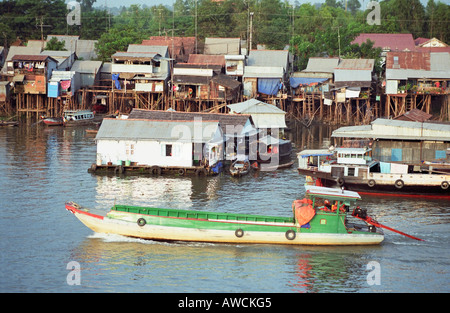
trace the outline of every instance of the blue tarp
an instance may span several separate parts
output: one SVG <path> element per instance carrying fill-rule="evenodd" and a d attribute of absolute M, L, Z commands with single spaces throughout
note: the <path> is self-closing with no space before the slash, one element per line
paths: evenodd
<path fill-rule="evenodd" d="M 295 77 L 291 77 L 290 80 L 290 84 L 292 88 L 296 88 L 301 85 L 308 85 L 314 83 L 321 83 L 329 79 L 327 78 L 311 78 Z"/>
<path fill-rule="evenodd" d="M 112 74 L 112 79 L 115 83 L 116 90 L 117 89 L 119 89 L 120 91 L 121 87 L 120 83 L 118 79 L 119 79 L 119 74 Z"/>
<path fill-rule="evenodd" d="M 281 83 L 279 78 L 259 78 L 258 81 L 258 92 L 263 93 L 269 95 L 276 95 L 281 88 L 282 87 L 282 83 Z"/>

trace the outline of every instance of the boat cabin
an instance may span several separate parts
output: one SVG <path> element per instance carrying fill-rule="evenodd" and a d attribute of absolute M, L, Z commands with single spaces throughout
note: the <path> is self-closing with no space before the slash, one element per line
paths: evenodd
<path fill-rule="evenodd" d="M 297 155 L 299 166 L 299 168 L 304 169 L 319 170 L 321 171 L 330 172 L 330 165 L 331 160 L 335 161 L 334 158 L 334 152 L 327 149 L 307 149 L 309 150 L 304 150 L 298 153 Z"/>
<path fill-rule="evenodd" d="M 321 200 L 337 201 L 338 207 L 341 205 L 349 206 L 354 204 L 357 200 L 361 200 L 360 196 L 357 192 L 341 189 L 335 188 L 331 188 L 316 186 L 305 186 L 306 190 L 306 197 L 310 198 L 313 202 L 313 207 L 316 207 Z"/>
<path fill-rule="evenodd" d="M 94 114 L 93 112 L 88 110 L 74 111 L 70 110 L 72 111 L 66 111 L 64 112 L 64 116 L 65 120 L 70 121 L 79 121 L 83 120 L 94 119 Z"/>
<path fill-rule="evenodd" d="M 331 151 L 327 149 L 307 150 L 301 151 L 298 155 L 299 169 L 311 171 L 316 171 L 330 173 L 332 177 L 341 178 L 349 176 L 367 178 L 369 171 L 378 171 L 379 167 L 379 162 L 373 161 L 371 155 L 371 149 L 363 148 L 336 148 L 335 150 Z"/>

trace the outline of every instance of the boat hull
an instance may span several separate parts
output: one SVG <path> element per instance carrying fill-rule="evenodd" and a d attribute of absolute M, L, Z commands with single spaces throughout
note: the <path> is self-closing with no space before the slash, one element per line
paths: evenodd
<path fill-rule="evenodd" d="M 64 123 L 62 118 L 46 118 L 44 119 L 43 120 L 44 124 L 48 126 L 62 126 Z"/>
<path fill-rule="evenodd" d="M 450 198 L 450 187 L 447 186 L 450 181 L 450 175 L 410 174 L 389 174 L 375 173 L 367 178 L 345 176 L 341 178 L 333 177 L 331 173 L 316 171 L 298 168 L 298 172 L 302 175 L 310 176 L 316 179 L 320 179 L 320 184 L 326 187 L 343 187 L 346 189 L 356 191 L 362 194 L 385 194 L 395 196 L 428 196 Z"/>
<path fill-rule="evenodd" d="M 311 245 L 370 245 L 379 244 L 385 237 L 379 233 L 312 233 L 307 229 L 297 227 L 292 223 L 266 223 L 233 222 L 228 220 L 218 221 L 200 221 L 196 223 L 191 220 L 167 217 L 153 217 L 140 214 L 134 214 L 122 212 L 114 212 L 112 217 L 108 216 L 112 211 L 105 216 L 98 215 L 87 212 L 82 209 L 70 204 L 66 204 L 66 208 L 74 214 L 85 226 L 98 233 L 117 234 L 125 236 L 145 239 L 169 241 L 186 241 L 219 243 L 264 244 Z M 142 218 L 146 218 L 146 223 L 142 226 L 138 225 L 137 221 Z M 187 223 L 191 227 L 186 227 Z"/>

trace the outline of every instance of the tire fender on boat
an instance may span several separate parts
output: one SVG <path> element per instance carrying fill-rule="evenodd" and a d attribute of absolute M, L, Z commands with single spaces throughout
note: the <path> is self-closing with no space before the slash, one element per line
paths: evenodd
<path fill-rule="evenodd" d="M 287 230 L 289 231 L 286 231 L 285 236 L 288 240 L 294 240 L 296 236 L 296 235 L 295 231 L 291 230 Z"/>
<path fill-rule="evenodd" d="M 398 189 L 402 189 L 404 185 L 404 184 L 403 180 L 399 179 L 395 181 L 394 186 Z"/>
<path fill-rule="evenodd" d="M 122 165 L 120 165 L 116 167 L 114 171 L 115 171 L 115 174 L 122 174 L 124 173 L 124 169 Z"/>
<path fill-rule="evenodd" d="M 441 188 L 444 190 L 447 190 L 449 187 L 449 182 L 445 181 L 444 180 L 441 184 Z"/>
<path fill-rule="evenodd" d="M 336 182 L 338 185 L 340 187 L 344 185 L 345 181 L 343 178 L 338 178 L 337 177 Z"/>
<path fill-rule="evenodd" d="M 369 187 L 374 187 L 376 184 L 375 180 L 371 179 L 370 179 L 367 184 L 368 184 Z"/>
<path fill-rule="evenodd" d="M 150 170 L 151 174 L 156 175 L 161 175 L 161 171 L 162 172 L 160 167 L 156 166 L 152 166 Z"/>
<path fill-rule="evenodd" d="M 181 176 L 184 176 L 186 172 L 185 169 L 182 168 L 178 170 L 178 174 Z"/>
<path fill-rule="evenodd" d="M 244 233 L 245 232 L 241 229 L 237 229 L 235 232 L 235 236 L 239 238 L 243 237 Z"/>
<path fill-rule="evenodd" d="M 137 224 L 142 227 L 143 226 L 147 225 L 146 224 L 146 220 L 144 218 L 140 218 L 137 220 Z"/>

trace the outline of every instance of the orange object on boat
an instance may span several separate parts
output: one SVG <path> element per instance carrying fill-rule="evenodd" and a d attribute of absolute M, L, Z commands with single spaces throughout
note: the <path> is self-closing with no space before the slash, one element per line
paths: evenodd
<path fill-rule="evenodd" d="M 301 200 L 295 200 L 293 203 L 295 219 L 300 225 L 301 226 L 306 224 L 313 218 L 315 214 L 315 210 L 312 206 L 312 200 L 308 199 L 303 199 Z"/>

